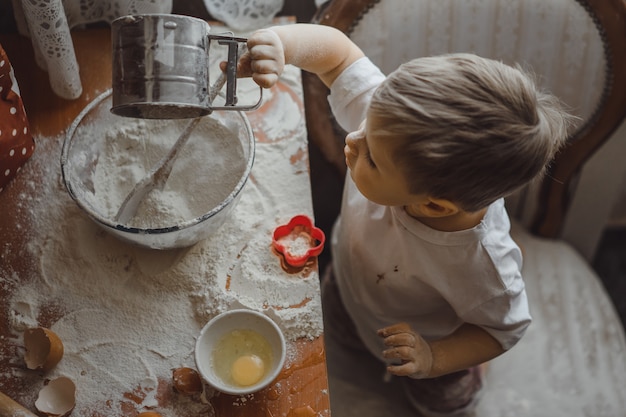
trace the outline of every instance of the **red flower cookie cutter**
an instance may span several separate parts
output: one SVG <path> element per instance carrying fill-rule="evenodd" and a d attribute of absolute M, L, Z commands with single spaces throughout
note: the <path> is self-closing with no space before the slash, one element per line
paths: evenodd
<path fill-rule="evenodd" d="M 318 256 L 322 252 L 325 241 L 325 235 L 323 231 L 315 226 L 310 218 L 304 215 L 296 215 L 285 225 L 280 225 L 274 230 L 272 243 L 274 248 L 284 256 L 286 262 L 290 265 L 296 267 L 304 266 L 309 258 Z"/>

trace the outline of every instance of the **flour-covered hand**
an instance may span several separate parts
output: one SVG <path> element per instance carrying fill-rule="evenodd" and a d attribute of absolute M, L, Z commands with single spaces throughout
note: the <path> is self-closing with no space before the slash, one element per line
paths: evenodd
<path fill-rule="evenodd" d="M 239 60 L 237 69 L 238 77 L 251 77 L 260 86 L 264 88 L 271 88 L 278 80 L 283 71 L 285 64 L 285 55 L 283 45 L 278 35 L 270 29 L 262 29 L 255 32 L 248 38 L 247 45 L 248 50 L 243 54 Z M 225 63 L 222 63 L 222 71 L 225 67 Z"/>
<path fill-rule="evenodd" d="M 387 367 L 388 372 L 394 375 L 403 376 L 407 376 L 418 379 L 428 377 L 431 371 L 433 363 L 433 358 L 430 345 L 406 323 L 399 323 L 379 330 L 378 335 L 383 338 L 383 342 L 388 348 L 383 351 L 383 356 L 394 363 Z"/>

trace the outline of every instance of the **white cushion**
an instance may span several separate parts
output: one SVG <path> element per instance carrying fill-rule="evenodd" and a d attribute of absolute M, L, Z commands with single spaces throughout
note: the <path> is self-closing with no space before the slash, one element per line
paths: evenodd
<path fill-rule="evenodd" d="M 572 0 L 381 0 L 367 13 L 351 32 L 351 37 L 386 74 L 392 71 L 400 64 L 416 57 L 455 52 L 471 52 L 489 58 L 498 59 L 509 64 L 517 63 L 537 74 L 541 85 L 556 95 L 571 108 L 571 112 L 584 119 L 590 117 L 597 107 L 602 94 L 606 64 L 601 36 L 593 20 L 580 3 Z"/>

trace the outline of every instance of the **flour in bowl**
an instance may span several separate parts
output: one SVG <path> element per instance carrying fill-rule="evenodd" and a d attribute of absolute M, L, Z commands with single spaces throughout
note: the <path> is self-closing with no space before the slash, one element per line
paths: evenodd
<path fill-rule="evenodd" d="M 246 169 L 247 160 L 242 143 L 238 136 L 244 129 L 226 125 L 227 118 L 222 119 L 215 113 L 203 118 L 193 130 L 185 146 L 181 149 L 163 189 L 155 189 L 148 194 L 139 206 L 136 216 L 127 225 L 145 229 L 171 227 L 204 215 L 216 207 L 228 197 L 242 179 Z M 135 184 L 142 180 L 168 151 L 179 136 L 188 120 L 149 120 L 121 118 L 120 122 L 112 126 L 104 126 L 96 122 L 82 126 L 76 133 L 75 144 L 88 139 L 97 144 L 70 155 L 70 164 L 84 159 L 96 161 L 92 170 L 86 172 L 79 182 L 94 189 L 82 194 L 98 213 L 107 219 L 113 219 L 122 203 Z M 83 156 L 84 151 L 97 154 Z M 74 184 L 79 185 L 78 181 L 74 179 Z"/>

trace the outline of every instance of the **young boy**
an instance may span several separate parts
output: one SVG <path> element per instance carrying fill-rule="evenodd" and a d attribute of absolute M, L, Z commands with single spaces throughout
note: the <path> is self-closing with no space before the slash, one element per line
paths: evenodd
<path fill-rule="evenodd" d="M 475 405 L 482 385 L 481 365 L 516 345 L 531 321 L 521 270 L 522 253 L 509 235 L 510 223 L 502 199 L 542 174 L 555 153 L 566 139 L 569 118 L 554 97 L 538 92 L 531 79 L 520 70 L 467 53 L 415 59 L 403 65 L 386 78 L 342 32 L 325 26 L 299 24 L 258 31 L 248 41 L 249 53 L 240 60 L 241 69 L 262 86 L 273 86 L 286 63 L 317 74 L 330 89 L 329 103 L 339 123 L 350 133 L 346 138 L 345 153 L 349 174 L 346 179 L 341 213 L 332 233 L 333 266 L 323 285 L 323 305 L 330 335 L 339 322 L 342 327 L 339 337 L 349 338 L 351 333 L 374 355 L 387 364 L 388 373 L 405 377 L 405 388 L 412 403 L 423 415 L 468 415 Z"/>

